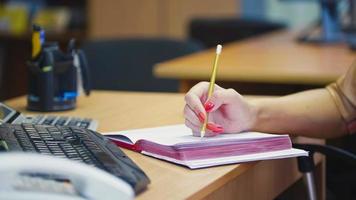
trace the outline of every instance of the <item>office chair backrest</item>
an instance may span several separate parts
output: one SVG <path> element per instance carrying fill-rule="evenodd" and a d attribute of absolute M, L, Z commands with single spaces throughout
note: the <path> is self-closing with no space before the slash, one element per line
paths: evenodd
<path fill-rule="evenodd" d="M 178 91 L 178 80 L 158 79 L 153 76 L 152 68 L 155 63 L 192 53 L 201 50 L 202 48 L 199 44 L 191 42 L 185 42 L 168 39 L 130 39 L 120 40 L 102 40 L 85 42 L 82 47 L 87 56 L 88 61 L 91 74 L 91 80 L 93 89 L 117 90 L 148 91 L 155 91 L 174 92 Z"/>

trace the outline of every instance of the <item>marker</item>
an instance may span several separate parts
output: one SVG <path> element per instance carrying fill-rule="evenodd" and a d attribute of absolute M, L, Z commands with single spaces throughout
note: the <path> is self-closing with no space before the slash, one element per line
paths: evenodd
<path fill-rule="evenodd" d="M 222 51 L 222 45 L 218 44 L 216 50 L 216 54 L 214 62 L 213 69 L 210 80 L 209 88 L 208 93 L 208 97 L 207 99 L 211 98 L 212 95 L 214 91 L 214 88 L 216 77 L 217 72 L 218 64 L 219 57 Z M 205 136 L 206 128 L 208 120 L 208 112 L 207 115 L 202 126 L 200 134 L 200 137 L 204 137 Z"/>

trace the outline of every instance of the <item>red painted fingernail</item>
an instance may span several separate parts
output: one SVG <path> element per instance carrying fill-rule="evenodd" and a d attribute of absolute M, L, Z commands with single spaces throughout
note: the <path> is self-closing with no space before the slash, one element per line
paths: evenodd
<path fill-rule="evenodd" d="M 199 112 L 198 115 L 198 117 L 201 123 L 203 123 L 205 120 L 205 116 L 203 112 Z"/>
<path fill-rule="evenodd" d="M 208 129 L 216 133 L 222 133 L 224 130 L 222 126 L 213 124 L 214 123 L 208 123 L 207 126 Z"/>
<path fill-rule="evenodd" d="M 213 108 L 215 105 L 211 102 L 209 101 L 205 103 L 204 106 L 205 110 L 208 112 L 210 112 Z"/>
<path fill-rule="evenodd" d="M 223 128 L 219 128 L 215 130 L 212 132 L 219 134 L 224 132 L 224 129 Z"/>

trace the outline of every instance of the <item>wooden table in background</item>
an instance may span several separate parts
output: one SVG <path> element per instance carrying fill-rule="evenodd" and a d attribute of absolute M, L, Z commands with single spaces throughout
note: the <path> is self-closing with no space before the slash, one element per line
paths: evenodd
<path fill-rule="evenodd" d="M 356 53 L 351 51 L 346 45 L 337 44 L 327 45 L 317 45 L 301 43 L 296 42 L 297 33 L 283 31 L 229 44 L 223 46 L 223 50 L 220 58 L 217 78 L 217 82 L 228 87 L 233 87 L 234 83 L 240 83 L 240 87 L 252 83 L 259 83 L 263 92 L 272 88 L 265 85 L 283 85 L 287 86 L 292 85 L 321 87 L 335 80 L 347 70 L 356 57 Z M 186 92 L 193 84 L 203 80 L 209 80 L 216 49 L 209 50 L 168 61 L 157 64 L 154 69 L 154 74 L 160 78 L 171 78 L 180 80 L 181 85 L 180 92 Z"/>
<path fill-rule="evenodd" d="M 140 154 L 132 151 L 124 150 L 126 154 L 144 170 L 152 181 L 146 191 L 139 195 L 136 199 L 249 199 L 273 199 L 291 185 L 298 180 L 301 176 L 297 169 L 296 158 L 255 162 L 222 166 L 196 170 L 192 170 Z M 102 132 L 141 128 L 182 123 L 184 122 L 182 111 L 184 104 L 184 96 L 180 94 L 156 93 L 113 92 L 99 91 L 94 91 L 89 98 L 80 97 L 76 110 L 49 114 L 64 115 L 69 115 L 93 118 L 99 120 L 99 127 L 98 131 Z M 324 197 L 324 171 L 325 163 L 320 156 L 316 156 L 317 162 L 317 179 L 319 195 Z M 22 112 L 29 114 L 36 114 L 25 110 L 26 102 L 25 97 L 20 97 L 5 102 L 9 105 Z M 320 140 L 304 138 L 297 138 L 297 140 L 318 143 L 324 143 Z"/>

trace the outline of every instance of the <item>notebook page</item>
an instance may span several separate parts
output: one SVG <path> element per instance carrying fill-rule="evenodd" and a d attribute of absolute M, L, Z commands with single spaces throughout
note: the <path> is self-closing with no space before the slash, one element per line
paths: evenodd
<path fill-rule="evenodd" d="M 308 156 L 308 152 L 307 152 L 303 150 L 291 148 L 291 149 L 277 151 L 271 152 L 266 152 L 253 154 L 234 156 L 225 157 L 217 158 L 213 158 L 197 160 L 191 160 L 185 161 L 177 160 L 172 158 L 154 154 L 147 152 L 141 152 L 146 155 L 164 160 L 182 165 L 184 165 L 192 169 L 196 169 L 200 168 L 230 164 L 247 162 L 263 160 L 277 159 L 295 157 L 304 156 Z"/>
<path fill-rule="evenodd" d="M 139 129 L 123 131 L 116 132 L 102 133 L 107 136 L 119 135 L 123 135 L 127 137 L 134 143 L 141 139 L 164 145 L 170 146 L 178 144 L 186 143 L 205 142 L 213 142 L 230 139 L 241 139 L 239 140 L 252 139 L 266 138 L 275 137 L 280 137 L 281 135 L 268 134 L 255 132 L 251 132 L 232 134 L 221 134 L 217 136 L 213 137 L 204 137 L 202 138 L 193 136 L 191 130 L 183 124 L 178 125 L 164 126 L 152 128 Z"/>

